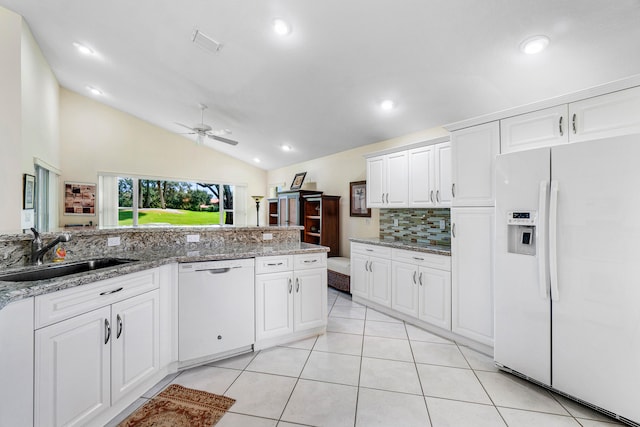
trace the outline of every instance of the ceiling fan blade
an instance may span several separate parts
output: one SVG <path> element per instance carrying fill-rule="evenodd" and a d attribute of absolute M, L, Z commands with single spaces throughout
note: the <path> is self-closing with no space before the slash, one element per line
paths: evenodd
<path fill-rule="evenodd" d="M 174 123 L 176 124 L 183 127 L 193 131 L 195 130 L 190 126 L 185 125 L 181 123 L 175 122 Z"/>
<path fill-rule="evenodd" d="M 238 141 L 233 140 L 215 135 L 209 134 L 207 134 L 208 137 L 215 140 L 225 143 L 235 146 L 236 145 L 238 145 Z"/>

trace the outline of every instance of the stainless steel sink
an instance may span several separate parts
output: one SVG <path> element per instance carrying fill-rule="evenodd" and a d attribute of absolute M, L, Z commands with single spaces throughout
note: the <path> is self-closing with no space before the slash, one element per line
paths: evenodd
<path fill-rule="evenodd" d="M 20 282 L 23 281 L 35 281 L 67 276 L 68 275 L 96 270 L 135 262 L 137 260 L 118 258 L 100 258 L 91 260 L 73 262 L 58 264 L 52 264 L 44 266 L 28 268 L 15 272 L 4 274 L 0 274 L 0 281 Z"/>

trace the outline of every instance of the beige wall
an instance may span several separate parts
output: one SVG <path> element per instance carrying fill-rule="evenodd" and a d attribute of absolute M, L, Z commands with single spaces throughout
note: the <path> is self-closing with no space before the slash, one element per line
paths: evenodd
<path fill-rule="evenodd" d="M 263 194 L 266 183 L 266 171 L 204 146 L 197 146 L 194 141 L 157 127 L 147 122 L 86 97 L 62 88 L 60 92 L 60 118 L 62 182 L 69 181 L 97 183 L 97 172 L 140 175 L 157 178 L 175 178 L 220 183 L 246 184 L 248 188 L 247 203 L 248 224 L 255 224 L 255 210 L 248 196 L 252 194 Z M 61 207 L 61 224 L 97 222 L 97 216 L 63 216 Z"/>
<path fill-rule="evenodd" d="M 0 232 L 14 233 L 21 229 L 20 216 L 22 205 L 22 177 L 23 173 L 34 174 L 34 156 L 55 167 L 59 167 L 58 98 L 58 83 L 48 64 L 44 58 L 27 25 L 20 16 L 0 7 L 0 95 L 0 179 L 2 183 L 0 187 Z"/>
<path fill-rule="evenodd" d="M 407 145 L 449 135 L 445 129 L 438 127 L 372 144 L 320 158 L 286 167 L 269 171 L 267 179 L 268 185 L 280 185 L 289 186 L 295 173 L 306 171 L 305 183 L 314 181 L 317 189 L 329 195 L 340 195 L 340 255 L 349 257 L 350 248 L 349 237 L 377 237 L 379 232 L 379 209 L 372 209 L 372 218 L 350 217 L 349 212 L 349 182 L 362 180 L 366 180 L 366 164 L 364 154 Z"/>

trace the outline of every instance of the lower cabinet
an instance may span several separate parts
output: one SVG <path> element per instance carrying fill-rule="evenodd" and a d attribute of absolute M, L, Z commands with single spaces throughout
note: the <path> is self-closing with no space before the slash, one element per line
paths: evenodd
<path fill-rule="evenodd" d="M 451 330 L 451 286 L 450 257 L 441 255 L 428 254 L 394 249 L 392 253 L 392 309 L 401 312 L 447 330 Z"/>
<path fill-rule="evenodd" d="M 352 294 L 364 298 L 381 305 L 388 307 L 392 306 L 391 283 L 391 249 L 386 247 L 356 243 L 351 243 L 351 273 L 350 277 Z"/>
<path fill-rule="evenodd" d="M 115 403 L 130 390 L 159 371 L 159 290 L 157 289 L 121 300 L 116 297 L 119 288 L 135 294 L 136 281 L 127 282 L 127 275 L 121 281 L 107 280 L 87 287 L 95 293 L 98 300 L 104 297 L 111 303 L 95 309 L 40 328 L 35 330 L 35 375 L 34 424 L 40 426 L 81 426 L 90 424 L 92 419 Z M 87 288 L 80 287 L 36 297 L 36 308 L 51 305 L 64 299 L 68 307 L 84 299 Z M 149 277 L 133 274 L 137 278 Z M 47 319 L 39 319 L 45 323 Z"/>
<path fill-rule="evenodd" d="M 255 287 L 256 309 L 256 342 L 285 337 L 300 332 L 326 327 L 327 317 L 327 282 L 326 253 L 314 253 L 314 254 L 277 257 L 264 257 L 256 258 L 256 274 Z"/>
<path fill-rule="evenodd" d="M 452 331 L 458 334 L 492 347 L 493 339 L 493 254 L 495 234 L 494 229 L 494 208 L 489 206 L 484 208 L 455 208 L 451 210 L 452 236 Z"/>

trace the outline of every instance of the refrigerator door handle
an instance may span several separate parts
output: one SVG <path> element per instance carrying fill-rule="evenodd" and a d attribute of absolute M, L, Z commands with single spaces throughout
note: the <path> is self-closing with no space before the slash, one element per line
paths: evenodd
<path fill-rule="evenodd" d="M 540 296 L 545 300 L 549 297 L 547 263 L 547 217 L 547 202 L 549 195 L 549 181 L 541 181 L 539 187 L 539 218 L 537 235 L 538 247 L 538 276 Z"/>
<path fill-rule="evenodd" d="M 551 297 L 552 301 L 559 301 L 557 261 L 557 213 L 558 187 L 558 182 L 553 180 L 552 179 L 550 190 L 549 222 L 549 261 L 550 275 Z"/>

